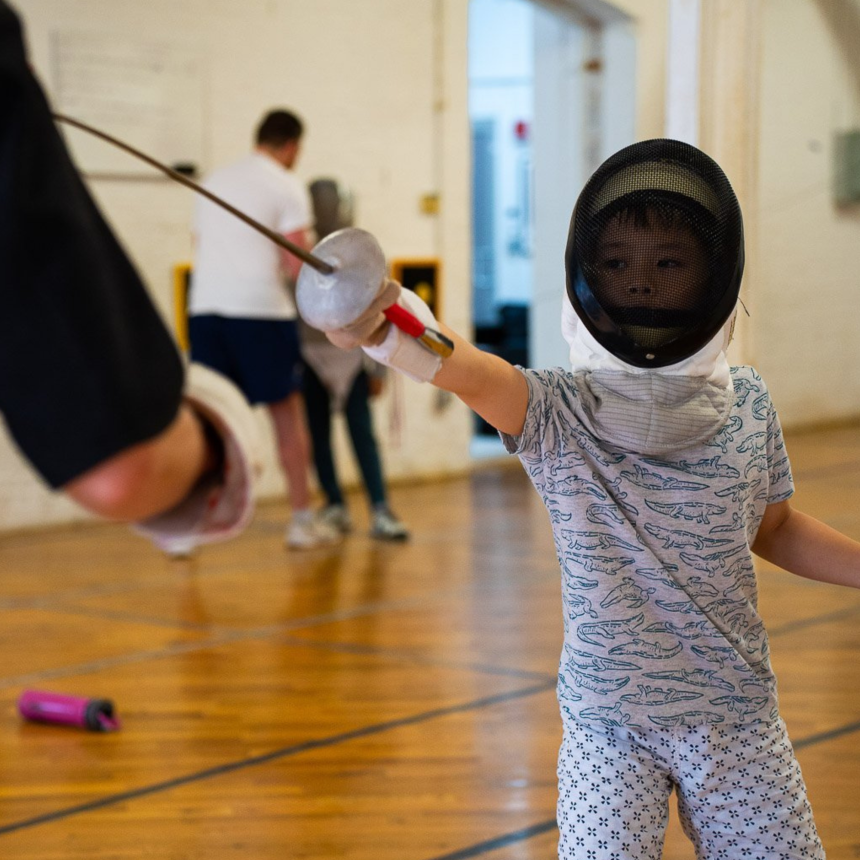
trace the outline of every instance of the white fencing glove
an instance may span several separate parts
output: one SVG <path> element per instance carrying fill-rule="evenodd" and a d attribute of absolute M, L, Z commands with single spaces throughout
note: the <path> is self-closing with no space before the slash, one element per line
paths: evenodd
<path fill-rule="evenodd" d="M 223 456 L 220 468 L 203 477 L 183 500 L 170 510 L 135 524 L 135 529 L 151 539 L 157 546 L 168 551 L 178 541 L 199 545 L 228 539 L 242 531 L 251 520 L 254 509 L 254 487 L 262 468 L 261 449 L 256 418 L 249 404 L 231 381 L 207 367 L 192 363 L 187 369 L 183 401 L 199 415 L 223 446 Z"/>
<path fill-rule="evenodd" d="M 379 292 L 367 310 L 350 325 L 325 333 L 331 342 L 343 348 L 352 348 L 357 345 L 362 346 L 366 354 L 379 363 L 394 368 L 416 382 L 431 382 L 442 365 L 441 357 L 412 336 L 406 333 L 385 318 L 383 311 L 395 303 L 407 310 L 428 328 L 439 330 L 439 323 L 425 302 L 411 290 L 405 290 L 395 281 L 388 279 L 381 284 Z"/>
<path fill-rule="evenodd" d="M 381 284 L 378 292 L 367 309 L 351 323 L 341 328 L 325 331 L 327 338 L 338 347 L 349 350 L 359 346 L 368 346 L 379 344 L 384 338 L 390 324 L 383 314 L 385 309 L 396 303 L 402 291 L 401 285 L 392 279 L 385 279 Z"/>

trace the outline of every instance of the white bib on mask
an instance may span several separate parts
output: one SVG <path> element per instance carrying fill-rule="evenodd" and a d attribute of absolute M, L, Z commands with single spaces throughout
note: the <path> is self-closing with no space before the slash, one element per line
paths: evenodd
<path fill-rule="evenodd" d="M 561 329 L 570 349 L 571 368 L 580 392 L 581 420 L 595 436 L 626 451 L 657 456 L 705 442 L 719 432 L 728 417 L 734 402 L 733 388 L 726 351 L 730 342 L 735 318 L 734 313 L 717 335 L 696 353 L 681 362 L 654 370 L 632 366 L 612 355 L 594 339 L 579 319 L 565 294 L 563 302 Z"/>

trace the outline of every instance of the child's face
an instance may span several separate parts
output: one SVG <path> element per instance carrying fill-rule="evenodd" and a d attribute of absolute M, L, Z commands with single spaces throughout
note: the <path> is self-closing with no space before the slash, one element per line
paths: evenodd
<path fill-rule="evenodd" d="M 677 218 L 669 225 L 656 218 L 649 218 L 646 223 L 638 222 L 632 217 L 621 214 L 614 217 L 604 229 L 598 241 L 594 263 L 595 292 L 605 306 L 634 308 L 639 307 L 672 310 L 690 310 L 696 307 L 707 294 L 709 283 L 706 250 L 701 240 L 687 224 Z"/>

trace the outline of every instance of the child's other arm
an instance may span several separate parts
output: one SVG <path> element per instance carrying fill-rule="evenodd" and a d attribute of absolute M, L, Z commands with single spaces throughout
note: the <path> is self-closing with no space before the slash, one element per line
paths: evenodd
<path fill-rule="evenodd" d="M 793 509 L 788 501 L 768 505 L 752 549 L 755 553 L 770 562 L 794 574 L 818 581 L 860 588 L 860 544 L 812 517 Z"/>

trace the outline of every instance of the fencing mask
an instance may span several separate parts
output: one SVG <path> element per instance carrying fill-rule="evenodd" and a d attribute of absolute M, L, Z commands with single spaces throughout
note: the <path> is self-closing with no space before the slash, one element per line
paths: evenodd
<path fill-rule="evenodd" d="M 592 337 L 607 351 L 625 363 L 638 368 L 661 368 L 686 360 L 714 338 L 730 317 L 737 303 L 744 261 L 743 230 L 739 203 L 723 171 L 712 159 L 694 147 L 680 141 L 658 139 L 640 142 L 623 149 L 605 161 L 586 184 L 576 204 L 571 221 L 566 252 L 566 287 L 573 310 Z"/>
<path fill-rule="evenodd" d="M 354 202 L 352 193 L 334 178 L 318 178 L 310 183 L 309 188 L 314 216 L 314 227 L 319 241 L 334 231 L 354 225 Z"/>

